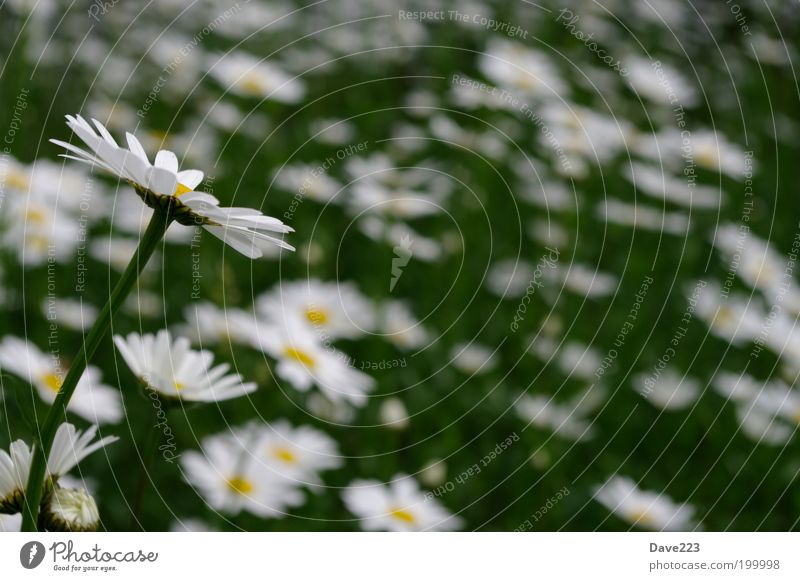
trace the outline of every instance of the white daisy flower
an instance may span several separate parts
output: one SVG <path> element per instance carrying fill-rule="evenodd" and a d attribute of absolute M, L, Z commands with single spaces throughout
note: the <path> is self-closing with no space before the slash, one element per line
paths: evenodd
<path fill-rule="evenodd" d="M 76 489 L 57 487 L 46 498 L 41 517 L 45 524 L 46 529 L 50 531 L 71 532 L 77 532 L 96 531 L 100 522 L 100 517 L 97 505 L 93 497 L 84 489 Z"/>
<path fill-rule="evenodd" d="M 407 408 L 401 399 L 395 397 L 391 397 L 383 401 L 379 408 L 379 418 L 383 427 L 392 430 L 401 431 L 407 429 L 410 423 L 410 420 Z"/>
<path fill-rule="evenodd" d="M 78 245 L 80 228 L 76 220 L 65 209 L 60 209 L 49 199 L 39 194 L 32 193 L 24 196 L 11 195 L 5 198 L 6 204 L 0 217 L 0 243 L 17 251 L 21 263 L 26 266 L 40 266 L 49 260 L 59 263 L 68 262 L 73 256 Z"/>
<path fill-rule="evenodd" d="M 253 446 L 258 439 L 259 434 L 240 430 L 234 433 L 217 435 L 203 439 L 201 452 L 183 452 L 180 462 L 183 468 L 185 480 L 197 490 L 211 508 L 234 516 L 243 510 L 262 517 L 282 518 L 288 508 L 300 506 L 305 498 L 293 482 L 278 475 L 263 462 L 254 457 Z"/>
<path fill-rule="evenodd" d="M 293 251 L 293 246 L 263 232 L 287 233 L 293 230 L 275 218 L 264 215 L 257 210 L 237 207 L 221 208 L 215 196 L 193 190 L 203 181 L 204 173 L 194 169 L 179 171 L 177 156 L 170 151 L 160 149 L 155 158 L 155 163 L 151 164 L 140 141 L 130 133 L 126 133 L 128 148 L 120 147 L 105 127 L 94 119 L 95 129 L 80 116 L 67 116 L 67 124 L 89 148 L 90 152 L 60 140 L 50 140 L 70 152 L 61 155 L 105 170 L 129 182 L 147 205 L 153 207 L 170 208 L 177 223 L 190 226 L 200 226 L 239 252 L 251 258 L 263 257 L 262 246 L 272 244 Z"/>
<path fill-rule="evenodd" d="M 251 313 L 240 309 L 230 308 L 220 308 L 209 302 L 198 302 L 188 305 L 184 311 L 187 322 L 183 328 L 188 336 L 194 343 L 215 345 L 220 344 L 228 344 L 252 346 L 257 340 L 259 323 Z"/>
<path fill-rule="evenodd" d="M 21 440 L 16 440 L 10 444 L 9 451 L 0 450 L 0 512 L 6 513 L 18 511 L 22 506 L 24 491 L 27 484 L 32 456 L 31 450 L 27 443 Z"/>
<path fill-rule="evenodd" d="M 47 461 L 47 474 L 55 479 L 65 474 L 85 458 L 94 452 L 118 440 L 117 436 L 107 436 L 93 442 L 99 426 L 93 425 L 84 431 L 76 429 L 74 425 L 67 423 L 62 423 L 57 430 Z"/>
<path fill-rule="evenodd" d="M 472 342 L 470 343 L 461 343 L 455 346 L 451 351 L 451 364 L 464 373 L 473 375 L 486 373 L 490 371 L 496 366 L 497 362 L 494 351 L 486 346 Z"/>
<path fill-rule="evenodd" d="M 191 349 L 189 339 L 182 337 L 172 340 L 169 331 L 161 330 L 156 335 L 131 333 L 126 338 L 114 336 L 113 341 L 129 368 L 146 387 L 169 399 L 179 399 L 187 401 L 206 402 L 227 400 L 254 392 L 258 388 L 256 383 L 243 383 L 241 375 L 235 374 L 227 374 L 230 368 L 229 364 L 225 363 L 213 366 L 213 354 L 205 350 L 196 351 Z"/>
<path fill-rule="evenodd" d="M 281 168 L 274 178 L 275 184 L 282 189 L 317 202 L 324 202 L 340 203 L 344 200 L 342 196 L 336 197 L 343 189 L 343 185 L 323 171 L 321 165 L 316 166 L 302 163 L 288 165 Z"/>
<path fill-rule="evenodd" d="M 299 391 L 307 392 L 315 383 L 327 398 L 334 400 L 345 400 L 356 406 L 363 406 L 367 399 L 367 393 L 374 388 L 375 382 L 373 378 L 349 365 L 349 358 L 337 350 L 320 342 L 310 331 L 294 323 L 292 327 L 272 326 L 261 331 L 260 346 L 268 354 L 277 361 L 276 374 Z"/>
<path fill-rule="evenodd" d="M 413 478 L 403 474 L 397 474 L 391 483 L 385 484 L 375 480 L 356 480 L 342 492 L 342 497 L 349 511 L 359 518 L 362 528 L 369 531 L 382 530 L 397 532 L 428 531 L 444 531 L 457 530 L 463 526 L 463 520 L 451 514 L 434 499 L 426 496 Z"/>
<path fill-rule="evenodd" d="M 527 262 L 515 259 L 501 259 L 492 264 L 485 280 L 485 284 L 490 291 L 497 296 L 507 299 L 513 299 L 521 297 L 524 295 L 534 276 L 535 269 Z"/>
<path fill-rule="evenodd" d="M 565 97 L 569 92 L 568 88 L 555 67 L 544 53 L 528 48 L 524 44 L 508 40 L 492 39 L 481 56 L 478 65 L 482 73 L 493 82 L 503 87 L 533 96 L 542 97 Z"/>
<path fill-rule="evenodd" d="M 545 395 L 525 395 L 518 400 L 515 407 L 519 417 L 529 424 L 541 429 L 550 431 L 563 438 L 575 441 L 582 441 L 590 439 L 594 436 L 594 430 L 590 421 L 584 417 L 587 410 L 574 401 L 562 404 L 555 401 L 553 397 Z"/>
<path fill-rule="evenodd" d="M 208 73 L 220 83 L 224 88 L 242 96 L 248 97 L 267 98 L 289 104 L 297 103 L 303 99 L 306 91 L 303 82 L 299 79 L 285 72 L 275 64 L 240 51 L 218 56 L 209 66 Z"/>
<path fill-rule="evenodd" d="M 319 335 L 322 340 L 341 338 L 356 338 L 373 329 L 375 316 L 373 304 L 351 283 L 324 282 L 316 278 L 303 281 L 286 282 L 275 286 L 272 290 L 259 296 L 256 302 L 256 307 L 260 314 L 269 320 L 280 323 L 289 318 Z"/>
<path fill-rule="evenodd" d="M 0 369 L 12 372 L 34 386 L 42 399 L 48 403 L 52 403 L 60 389 L 68 369 L 63 367 L 58 356 L 45 354 L 32 343 L 12 336 L 7 336 L 0 343 Z M 122 398 L 118 390 L 102 383 L 100 370 L 93 366 L 88 366 L 81 377 L 67 409 L 89 421 L 100 424 L 115 423 L 123 418 Z"/>
<path fill-rule="evenodd" d="M 632 524 L 651 530 L 662 531 L 685 531 L 696 528 L 696 524 L 693 520 L 694 509 L 686 504 L 678 504 L 662 493 L 640 490 L 634 481 L 626 477 L 614 475 L 606 483 L 596 489 L 594 498 L 609 509 L 616 515 Z"/>
<path fill-rule="evenodd" d="M 656 372 L 636 375 L 633 379 L 633 385 L 637 392 L 650 403 L 664 410 L 673 411 L 685 409 L 695 402 L 701 392 L 700 381 L 682 374 L 671 368 L 667 368 L 657 373 Z"/>
<path fill-rule="evenodd" d="M 386 301 L 381 306 L 379 318 L 381 332 L 384 338 L 403 350 L 410 350 L 417 349 L 425 345 L 429 339 L 429 332 L 414 315 L 411 309 L 404 301 Z"/>
<path fill-rule="evenodd" d="M 667 212 L 639 203 L 631 204 L 609 197 L 595 206 L 595 213 L 598 218 L 608 223 L 681 236 L 685 236 L 689 231 L 690 221 L 688 216 L 679 212 Z"/>
<path fill-rule="evenodd" d="M 735 294 L 723 295 L 719 286 L 715 284 L 710 284 L 698 295 L 694 315 L 704 321 L 708 326 L 712 334 L 735 345 L 743 345 L 753 340 L 759 333 L 766 315 L 760 303 L 753 297 L 747 298 Z"/>
<path fill-rule="evenodd" d="M 64 423 L 57 429 L 47 463 L 46 479 L 58 480 L 82 460 L 95 451 L 119 439 L 114 436 L 109 436 L 92 442 L 98 426 L 92 426 L 84 432 L 77 430 L 72 424 Z M 32 449 L 22 440 L 17 440 L 11 443 L 8 453 L 0 449 L 0 510 L 7 512 L 21 509 L 25 490 L 30 472 L 32 457 Z"/>
<path fill-rule="evenodd" d="M 98 314 L 98 309 L 92 305 L 77 299 L 62 297 L 47 297 L 42 304 L 42 311 L 46 319 L 52 323 L 56 323 L 65 327 L 76 330 L 87 330 L 94 322 Z"/>
<path fill-rule="evenodd" d="M 719 189 L 708 186 L 703 186 L 688 182 L 685 178 L 679 178 L 667 173 L 664 168 L 654 165 L 632 161 L 623 174 L 636 188 L 636 190 L 660 200 L 664 200 L 690 208 L 703 209 L 711 209 L 719 207 L 721 203 L 721 197 Z"/>
<path fill-rule="evenodd" d="M 323 483 L 317 474 L 321 471 L 340 468 L 344 463 L 335 441 L 324 433 L 309 426 L 292 427 L 287 420 L 279 420 L 266 425 L 256 425 L 259 435 L 252 449 L 256 451 L 256 460 L 266 462 L 267 466 L 282 477 L 299 485 L 319 486 Z"/>

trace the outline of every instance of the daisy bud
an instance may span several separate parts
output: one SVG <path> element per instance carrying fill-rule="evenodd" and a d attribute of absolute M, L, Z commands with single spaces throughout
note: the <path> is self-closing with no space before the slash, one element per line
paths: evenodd
<path fill-rule="evenodd" d="M 41 517 L 45 528 L 50 531 L 67 532 L 84 532 L 97 530 L 100 520 L 98 508 L 94 499 L 85 489 L 55 488 L 45 501 Z"/>

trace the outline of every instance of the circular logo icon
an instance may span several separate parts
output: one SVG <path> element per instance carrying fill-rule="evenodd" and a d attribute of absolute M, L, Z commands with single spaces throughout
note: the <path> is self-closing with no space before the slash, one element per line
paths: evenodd
<path fill-rule="evenodd" d="M 24 544 L 20 551 L 20 561 L 23 567 L 27 569 L 33 569 L 40 565 L 45 556 L 45 548 L 43 544 L 37 541 L 32 541 Z"/>

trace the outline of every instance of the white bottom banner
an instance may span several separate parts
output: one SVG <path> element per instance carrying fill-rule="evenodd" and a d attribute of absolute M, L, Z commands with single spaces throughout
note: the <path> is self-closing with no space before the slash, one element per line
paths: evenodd
<path fill-rule="evenodd" d="M 444 533 L 413 534 L 369 533 L 119 533 L 41 534 L 9 533 L 0 535 L 0 579 L 105 578 L 119 580 L 192 574 L 200 579 L 286 578 L 340 580 L 479 579 L 545 578 L 565 576 L 572 580 L 581 575 L 619 580 L 664 579 L 800 580 L 800 535 L 793 533 Z"/>

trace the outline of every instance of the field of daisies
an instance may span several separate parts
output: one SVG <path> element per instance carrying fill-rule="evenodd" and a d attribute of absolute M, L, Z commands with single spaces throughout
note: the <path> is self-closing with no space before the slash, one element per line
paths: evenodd
<path fill-rule="evenodd" d="M 760 0 L 626 2 L 622 0 L 503 1 L 207 0 L 154 2 L 5 0 L 0 6 L 0 521 L 1 530 L 316 531 L 797 530 L 800 526 L 800 324 L 800 206 L 795 195 L 799 120 L 796 70 L 800 22 L 795 5 Z"/>

